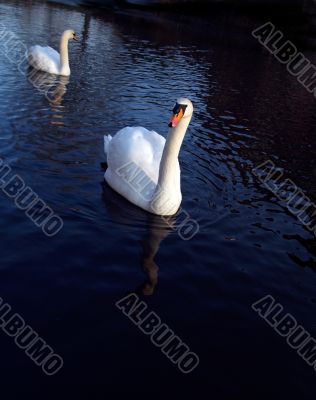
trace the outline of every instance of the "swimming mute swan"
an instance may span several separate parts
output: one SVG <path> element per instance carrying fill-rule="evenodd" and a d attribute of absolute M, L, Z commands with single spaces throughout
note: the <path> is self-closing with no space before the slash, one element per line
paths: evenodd
<path fill-rule="evenodd" d="M 109 135 L 104 137 L 104 149 L 107 156 L 108 167 L 105 173 L 105 180 L 113 189 L 135 205 L 154 214 L 163 216 L 174 215 L 179 208 L 182 198 L 180 180 L 180 170 L 178 156 L 182 142 L 193 113 L 193 106 L 190 100 L 185 98 L 179 98 L 175 104 L 169 126 L 169 132 L 167 140 L 156 132 L 148 130 L 142 127 L 126 127 L 119 131 L 113 138 Z"/>
<path fill-rule="evenodd" d="M 70 75 L 69 59 L 68 54 L 68 41 L 73 40 L 77 41 L 76 33 L 72 30 L 67 30 L 62 33 L 60 44 L 60 54 L 55 50 L 48 46 L 44 47 L 37 45 L 30 47 L 28 54 L 28 61 L 30 65 L 36 69 L 53 74 L 66 76 Z"/>

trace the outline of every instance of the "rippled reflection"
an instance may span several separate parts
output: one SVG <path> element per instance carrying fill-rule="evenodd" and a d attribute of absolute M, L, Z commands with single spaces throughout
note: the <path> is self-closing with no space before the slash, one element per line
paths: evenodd
<path fill-rule="evenodd" d="M 51 124 L 56 125 L 63 125 L 62 100 L 67 90 L 67 86 L 69 82 L 69 77 L 62 76 L 58 76 L 40 71 L 36 71 L 36 70 L 30 67 L 27 72 L 27 79 L 36 90 L 45 97 L 51 106 L 51 110 L 54 114 L 51 115 Z"/>
<path fill-rule="evenodd" d="M 159 267 L 156 263 L 155 258 L 159 250 L 162 241 L 170 234 L 176 223 L 176 216 L 165 218 L 149 213 L 137 208 L 115 192 L 104 182 L 103 189 L 103 199 L 107 210 L 112 220 L 124 231 L 128 226 L 132 229 L 138 228 L 141 233 L 142 239 L 136 244 L 141 250 L 141 256 L 140 265 L 146 276 L 145 280 L 142 284 L 132 291 L 143 295 L 148 296 L 153 294 L 158 283 L 158 277 Z"/>

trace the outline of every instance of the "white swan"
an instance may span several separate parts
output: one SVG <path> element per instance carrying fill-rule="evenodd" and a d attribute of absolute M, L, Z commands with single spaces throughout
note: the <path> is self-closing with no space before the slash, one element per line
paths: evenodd
<path fill-rule="evenodd" d="M 109 135 L 104 137 L 104 147 L 107 158 L 108 167 L 105 173 L 105 179 L 112 188 L 132 203 L 145 210 L 154 214 L 166 216 L 175 214 L 179 208 L 182 198 L 180 182 L 180 170 L 178 156 L 182 142 L 193 113 L 193 106 L 190 100 L 185 98 L 179 98 L 176 103 L 169 125 L 170 129 L 167 140 L 157 133 L 141 127 L 126 127 L 119 131 L 113 138 Z"/>
<path fill-rule="evenodd" d="M 48 46 L 44 47 L 37 45 L 30 47 L 28 54 L 28 61 L 30 65 L 36 69 L 53 74 L 66 76 L 70 75 L 69 59 L 68 54 L 68 41 L 72 39 L 76 41 L 77 39 L 75 32 L 72 30 L 67 30 L 62 33 L 60 44 L 60 54 L 55 50 Z"/>

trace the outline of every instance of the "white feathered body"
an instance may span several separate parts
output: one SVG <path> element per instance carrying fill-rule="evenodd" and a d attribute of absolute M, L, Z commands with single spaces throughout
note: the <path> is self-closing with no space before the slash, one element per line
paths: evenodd
<path fill-rule="evenodd" d="M 105 175 L 105 179 L 110 186 L 117 192 L 134 204 L 150 212 L 161 215 L 173 215 L 178 209 L 182 199 L 180 187 L 180 168 L 177 160 L 172 192 L 165 193 L 161 187 L 161 192 L 158 196 L 156 191 L 159 175 L 159 171 L 160 163 L 166 140 L 160 135 L 154 131 L 150 131 L 142 127 L 126 127 L 118 132 L 114 137 L 108 136 L 104 136 L 104 149 L 107 156 L 107 161 L 108 167 Z M 165 196 L 166 200 L 162 202 L 160 200 Z"/>
<path fill-rule="evenodd" d="M 60 56 L 58 52 L 52 48 L 48 46 L 43 47 L 43 46 L 36 45 L 29 48 L 28 56 L 29 64 L 36 69 L 53 74 L 60 74 Z"/>

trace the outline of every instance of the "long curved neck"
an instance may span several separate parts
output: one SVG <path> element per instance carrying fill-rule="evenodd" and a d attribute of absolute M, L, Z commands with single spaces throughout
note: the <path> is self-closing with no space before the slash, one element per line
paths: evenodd
<path fill-rule="evenodd" d="M 68 38 L 67 38 L 64 33 L 61 38 L 60 45 L 60 73 L 63 75 L 69 75 L 70 73 L 69 63 L 68 50 Z"/>
<path fill-rule="evenodd" d="M 172 193 L 176 190 L 180 191 L 180 184 L 179 179 L 176 175 L 178 171 L 177 165 L 179 152 L 188 126 L 192 117 L 187 117 L 182 119 L 176 127 L 177 128 L 170 128 L 169 132 L 164 148 L 162 156 L 160 163 L 159 172 L 158 182 L 154 197 L 156 196 L 163 201 L 163 198 L 167 198 Z"/>

